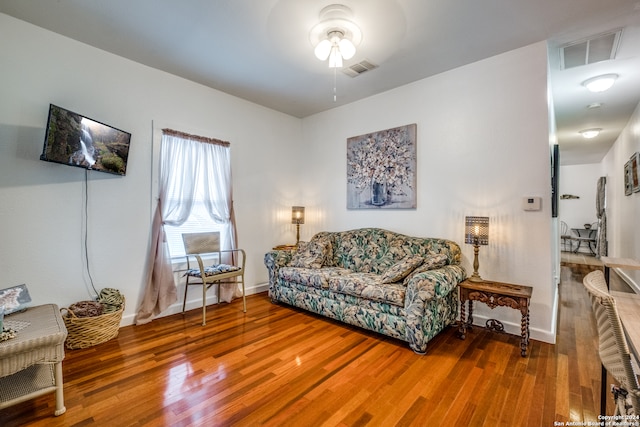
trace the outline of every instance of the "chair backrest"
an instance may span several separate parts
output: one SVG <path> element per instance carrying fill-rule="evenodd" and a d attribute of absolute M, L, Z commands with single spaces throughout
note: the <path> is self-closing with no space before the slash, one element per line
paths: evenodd
<path fill-rule="evenodd" d="M 638 380 L 633 370 L 630 353 L 616 306 L 614 298 L 608 292 L 602 270 L 596 270 L 585 276 L 583 283 L 590 297 L 598 331 L 600 359 L 607 371 L 613 375 L 623 388 L 630 392 L 632 405 L 636 414 L 640 414 L 640 400 Z"/>
<path fill-rule="evenodd" d="M 220 253 L 220 232 L 201 232 L 197 233 L 186 233 L 182 234 L 183 241 L 186 255 L 216 253 Z"/>
<path fill-rule="evenodd" d="M 602 270 L 595 270 L 585 276 L 583 280 L 583 283 L 588 292 L 598 292 L 607 296 L 610 297 L 609 290 Z"/>
<path fill-rule="evenodd" d="M 560 234 L 563 236 L 568 234 L 568 226 L 566 222 L 562 221 L 561 220 L 561 225 Z"/>

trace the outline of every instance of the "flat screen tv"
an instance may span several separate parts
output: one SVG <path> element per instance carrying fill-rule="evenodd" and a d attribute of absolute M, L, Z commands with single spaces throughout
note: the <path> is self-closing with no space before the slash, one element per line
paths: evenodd
<path fill-rule="evenodd" d="M 131 134 L 100 122 L 51 104 L 49 110 L 45 139 L 41 160 L 125 176 L 126 171 Z"/>

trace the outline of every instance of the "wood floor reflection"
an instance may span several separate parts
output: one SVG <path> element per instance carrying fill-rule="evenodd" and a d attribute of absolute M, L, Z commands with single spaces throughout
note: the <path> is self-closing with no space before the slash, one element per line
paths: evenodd
<path fill-rule="evenodd" d="M 556 346 L 532 340 L 527 358 L 520 357 L 519 337 L 474 328 L 462 342 L 451 327 L 432 340 L 425 356 L 415 355 L 405 343 L 337 323 L 284 305 L 273 305 L 264 293 L 247 298 L 248 312 L 243 314 L 240 301 L 209 308 L 207 325 L 202 328 L 200 310 L 158 319 L 147 325 L 123 327 L 116 339 L 89 349 L 67 351 L 64 366 L 66 414 L 53 418 L 54 395 L 44 396 L 0 411 L 0 426 L 331 426 L 453 426 L 553 426 L 555 421 L 596 421 L 599 406 L 600 365 L 596 349 L 595 327 L 586 295 L 581 284 L 582 274 L 563 266 L 557 340 Z"/>

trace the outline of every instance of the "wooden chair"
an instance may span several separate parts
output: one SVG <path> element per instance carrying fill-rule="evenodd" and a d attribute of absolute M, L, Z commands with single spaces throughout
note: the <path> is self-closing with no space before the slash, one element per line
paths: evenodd
<path fill-rule="evenodd" d="M 225 281 L 234 283 L 241 282 L 242 286 L 243 310 L 246 314 L 246 301 L 244 276 L 245 266 L 245 251 L 241 249 L 220 250 L 220 232 L 203 232 L 201 233 L 188 233 L 182 234 L 183 241 L 187 258 L 187 267 L 184 298 L 182 310 L 184 314 L 188 288 L 193 285 L 202 286 L 202 326 L 206 325 L 206 292 L 213 284 L 218 284 L 218 302 L 220 299 L 220 283 Z M 191 268 L 190 262 L 194 257 L 197 262 L 197 268 Z M 223 263 L 223 255 L 228 256 L 232 261 L 228 264 Z M 206 266 L 206 263 L 210 263 L 215 262 Z"/>
<path fill-rule="evenodd" d="M 640 414 L 640 389 L 637 377 L 633 369 L 631 355 L 613 297 L 608 292 L 603 272 L 599 269 L 590 273 L 583 279 L 583 283 L 590 297 L 598 331 L 599 343 L 599 351 L 601 362 L 608 372 L 612 374 L 621 385 L 619 389 L 613 388 L 614 399 L 616 403 L 615 415 Z"/>

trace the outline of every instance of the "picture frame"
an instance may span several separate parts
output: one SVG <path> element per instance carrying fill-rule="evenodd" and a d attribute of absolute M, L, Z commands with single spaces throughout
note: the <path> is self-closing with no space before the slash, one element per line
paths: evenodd
<path fill-rule="evenodd" d="M 552 218 L 558 218 L 559 186 L 559 172 L 560 168 L 559 161 L 559 144 L 554 144 L 552 150 L 551 156 L 552 188 Z"/>
<path fill-rule="evenodd" d="M 632 173 L 631 160 L 630 160 L 625 163 L 624 168 L 624 194 L 627 196 L 631 195 L 633 191 L 632 178 Z"/>
<path fill-rule="evenodd" d="M 630 157 L 631 165 L 631 176 L 632 192 L 640 192 L 640 153 L 636 152 Z"/>
<path fill-rule="evenodd" d="M 27 288 L 25 284 L 14 286 L 0 290 L 0 307 L 4 307 L 4 315 L 6 315 L 19 311 L 25 310 L 31 301 L 32 301 Z"/>
<path fill-rule="evenodd" d="M 416 148 L 417 124 L 411 124 L 348 138 L 347 143 L 347 209 L 416 209 L 416 169 L 417 165 Z"/>

